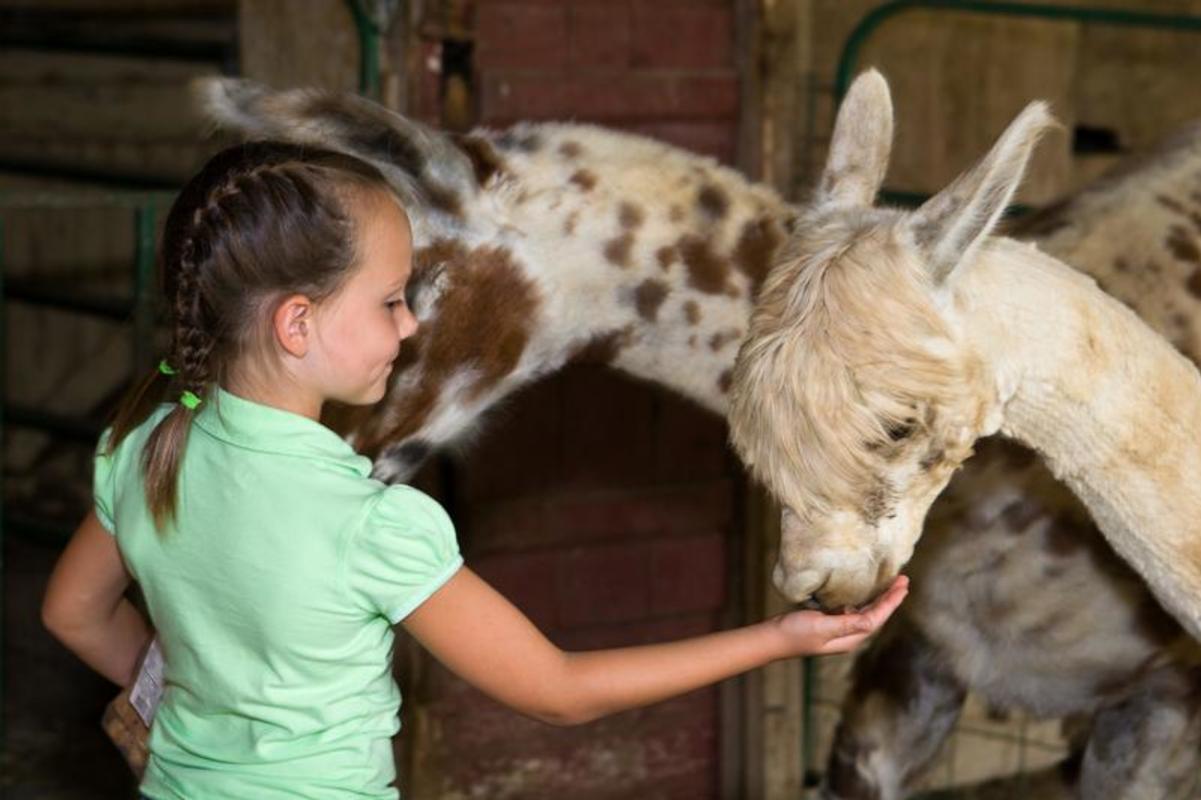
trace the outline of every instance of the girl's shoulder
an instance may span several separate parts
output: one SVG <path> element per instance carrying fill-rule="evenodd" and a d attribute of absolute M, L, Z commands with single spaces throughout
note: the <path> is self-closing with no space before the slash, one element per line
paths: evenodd
<path fill-rule="evenodd" d="M 346 557 L 346 579 L 351 590 L 365 608 L 383 615 L 393 623 L 398 622 L 447 580 L 463 564 L 452 522 L 440 504 L 423 492 L 406 485 L 394 485 L 381 488 L 362 528 L 352 542 Z"/>
<path fill-rule="evenodd" d="M 368 529 L 385 530 L 421 530 L 436 535 L 454 536 L 454 526 L 448 514 L 439 502 L 420 490 L 405 484 L 385 485 L 379 493 L 366 521 Z"/>

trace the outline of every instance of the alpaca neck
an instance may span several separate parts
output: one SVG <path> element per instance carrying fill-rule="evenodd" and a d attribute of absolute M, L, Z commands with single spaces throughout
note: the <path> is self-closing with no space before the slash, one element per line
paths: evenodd
<path fill-rule="evenodd" d="M 997 239 L 954 287 L 954 305 L 984 363 L 993 365 L 1001 431 L 1043 453 L 1053 471 L 1080 497 L 1115 550 L 1146 580 L 1160 601 L 1195 636 L 1201 637 L 1201 379 L 1193 366 L 1124 306 L 1100 291 L 1091 280 L 1028 246 Z"/>

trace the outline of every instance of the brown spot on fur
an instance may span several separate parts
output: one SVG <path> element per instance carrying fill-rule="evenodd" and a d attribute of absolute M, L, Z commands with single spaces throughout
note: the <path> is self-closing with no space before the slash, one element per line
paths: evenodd
<path fill-rule="evenodd" d="M 729 392 L 732 385 L 732 368 L 723 371 L 719 377 L 718 382 L 718 386 L 721 392 L 725 394 Z"/>
<path fill-rule="evenodd" d="M 698 191 L 697 202 L 698 207 L 711 219 L 719 219 L 725 216 L 729 207 L 729 201 L 724 191 L 711 184 L 706 184 Z"/>
<path fill-rule="evenodd" d="M 714 253 L 708 241 L 696 235 L 687 235 L 680 238 L 676 246 L 689 273 L 689 285 L 707 294 L 719 294 L 724 291 L 730 266 Z"/>
<path fill-rule="evenodd" d="M 656 257 L 661 268 L 666 271 L 678 258 L 678 253 L 675 247 L 669 245 L 658 248 L 656 252 Z"/>
<path fill-rule="evenodd" d="M 709 338 L 709 347 L 714 352 L 719 352 L 728 342 L 740 340 L 742 336 L 742 331 L 735 329 L 728 329 L 730 330 L 716 332 Z"/>
<path fill-rule="evenodd" d="M 685 318 L 689 325 L 697 325 L 701 319 L 701 311 L 699 305 L 693 300 L 688 300 L 683 306 Z"/>
<path fill-rule="evenodd" d="M 761 217 L 745 224 L 733 252 L 733 259 L 736 266 L 747 276 L 755 290 L 751 293 L 753 297 L 769 270 L 772 258 L 783 238 L 777 227 L 770 218 Z"/>
<path fill-rule="evenodd" d="M 1170 230 L 1166 245 L 1175 257 L 1179 260 L 1201 265 L 1201 249 L 1185 227 L 1175 224 Z"/>
<path fill-rule="evenodd" d="M 1115 260 L 1113 265 L 1115 270 L 1120 273 L 1126 273 L 1130 271 L 1129 263 L 1123 258 L 1120 257 Z"/>
<path fill-rule="evenodd" d="M 594 336 L 572 356 L 571 360 L 576 363 L 603 364 L 611 363 L 628 343 L 628 330 L 621 329 Z"/>
<path fill-rule="evenodd" d="M 619 205 L 618 216 L 620 225 L 623 229 L 632 230 L 637 228 L 643 223 L 644 217 L 643 211 L 637 206 L 628 202 L 623 202 Z"/>
<path fill-rule="evenodd" d="M 438 301 L 438 313 L 425 322 L 411 341 L 418 356 L 410 368 L 422 370 L 416 389 L 407 384 L 402 394 L 392 394 L 399 382 L 393 381 L 383 402 L 384 412 L 373 414 L 360 434 L 359 450 L 372 457 L 383 447 L 412 435 L 423 426 L 448 380 L 459 370 L 470 367 L 475 378 L 465 390 L 467 400 L 477 399 L 514 370 L 526 348 L 540 303 L 536 288 L 528 281 L 507 248 L 488 246 L 468 251 L 456 242 L 441 240 L 415 254 L 415 272 L 446 261 L 446 285 Z"/>
<path fill-rule="evenodd" d="M 635 291 L 635 305 L 640 316 L 652 323 L 656 322 L 659 309 L 669 292 L 668 287 L 663 283 L 655 279 L 648 279 L 639 285 Z"/>
<path fill-rule="evenodd" d="M 628 268 L 630 265 L 630 253 L 633 242 L 633 235 L 629 233 L 625 234 L 610 240 L 604 246 L 604 254 L 607 260 L 614 264 L 623 268 Z"/>
<path fill-rule="evenodd" d="M 579 212 L 574 210 L 566 219 L 564 225 L 564 233 L 569 236 L 574 234 L 578 220 Z"/>
<path fill-rule="evenodd" d="M 583 147 L 578 142 L 572 141 L 565 141 L 558 147 L 558 152 L 566 158 L 576 158 L 583 154 Z"/>
<path fill-rule="evenodd" d="M 582 169 L 576 171 L 569 179 L 570 182 L 577 185 L 584 191 L 589 191 L 593 189 L 597 183 L 597 179 L 594 173 L 586 169 Z"/>
<path fill-rule="evenodd" d="M 505 164 L 490 142 L 478 136 L 465 135 L 452 137 L 461 150 L 467 155 L 472 164 L 477 182 L 483 186 L 494 176 L 505 171 Z"/>
<path fill-rule="evenodd" d="M 1187 289 L 1194 297 L 1201 298 L 1201 267 L 1192 273 L 1186 284 Z"/>
<path fill-rule="evenodd" d="M 677 223 L 683 220 L 684 216 L 684 211 L 679 205 L 671 205 L 669 212 L 669 220 L 674 223 Z"/>
<path fill-rule="evenodd" d="M 1186 208 L 1178 201 L 1166 195 L 1160 194 L 1155 197 L 1156 202 L 1168 209 L 1178 214 L 1187 214 Z"/>
<path fill-rule="evenodd" d="M 887 486 L 879 484 L 868 491 L 864 498 L 861 513 L 863 519 L 869 525 L 874 526 L 890 511 L 890 493 Z"/>

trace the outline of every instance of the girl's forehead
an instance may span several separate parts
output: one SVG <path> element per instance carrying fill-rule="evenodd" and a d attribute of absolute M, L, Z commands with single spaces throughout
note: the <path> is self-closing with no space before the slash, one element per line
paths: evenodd
<path fill-rule="evenodd" d="M 408 273 L 412 247 L 411 233 L 407 217 L 398 204 L 392 199 L 374 202 L 371 207 L 362 209 L 358 227 L 360 262 L 359 271 L 384 280 L 390 280 L 394 276 L 402 276 Z"/>

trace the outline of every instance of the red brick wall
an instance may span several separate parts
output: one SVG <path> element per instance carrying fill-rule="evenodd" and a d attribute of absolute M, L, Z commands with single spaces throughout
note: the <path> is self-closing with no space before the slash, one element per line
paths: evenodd
<path fill-rule="evenodd" d="M 621 378 L 599 367 L 574 367 L 526 391 L 495 415 L 452 472 L 450 495 L 467 562 L 521 608 L 559 645 L 574 649 L 625 645 L 693 635 L 729 625 L 735 604 L 729 584 L 731 540 L 738 532 L 738 469 L 725 444 L 726 429 L 719 419 L 659 389 Z M 739 88 L 734 61 L 733 0 L 479 0 L 474 10 L 476 107 L 480 122 L 497 128 L 520 119 L 565 119 L 594 122 L 653 135 L 733 163 Z M 430 665 L 418 699 L 428 717 L 423 789 L 491 798 L 705 798 L 719 795 L 720 701 L 715 688 L 573 729 L 558 729 L 525 720 L 474 692 L 435 665 Z M 437 85 L 430 79 L 420 97 L 433 98 Z"/>

